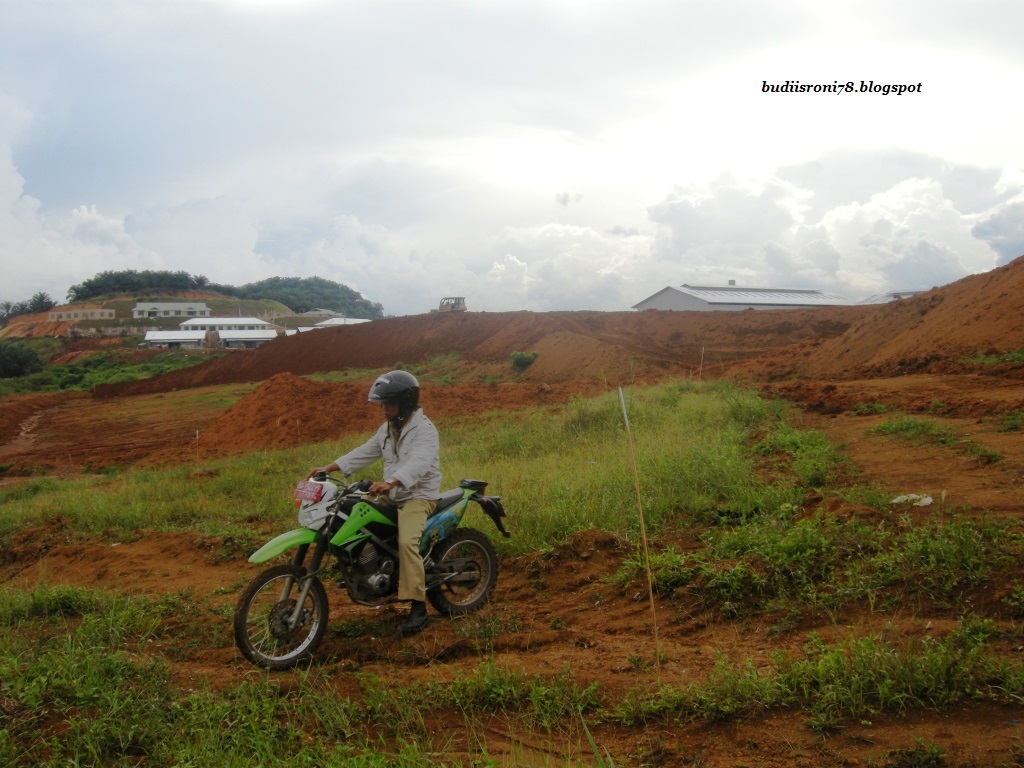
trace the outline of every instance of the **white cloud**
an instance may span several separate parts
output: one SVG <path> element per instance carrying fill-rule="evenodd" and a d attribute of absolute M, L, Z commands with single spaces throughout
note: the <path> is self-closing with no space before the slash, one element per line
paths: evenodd
<path fill-rule="evenodd" d="M 854 297 L 886 288 L 928 287 L 1004 262 L 1023 246 L 1024 107 L 1014 98 L 1024 61 L 1014 34 L 1023 11 L 1007 3 L 909 3 L 722 0 L 549 0 L 327 1 L 311 0 L 58 0 L 20 3 L 0 1 L 0 259 L 6 299 L 20 300 L 41 289 L 61 298 L 68 286 L 105 269 L 181 269 L 235 285 L 274 275 L 317 275 L 349 284 L 393 314 L 427 311 L 443 295 L 464 295 L 472 309 L 624 309 L 668 284 L 733 280 L 749 284 L 818 287 Z M 826 82 L 865 79 L 924 82 L 917 97 L 789 96 L 761 93 L 761 82 L 788 78 Z"/>
<path fill-rule="evenodd" d="M 985 271 L 996 266 L 995 254 L 988 245 L 971 234 L 972 220 L 955 209 L 950 201 L 943 196 L 941 185 L 933 180 L 910 179 L 874 196 L 866 203 L 839 207 L 825 215 L 824 225 L 836 250 L 842 255 L 836 274 L 838 281 L 864 293 L 893 289 L 925 289 L 950 282 L 968 274 Z"/>
<path fill-rule="evenodd" d="M 1002 228 L 1017 236 L 1009 222 L 1020 209 L 1008 206 L 1000 217 L 987 219 L 980 232 L 975 225 L 975 217 L 957 209 L 938 180 L 915 178 L 903 180 L 864 199 L 834 206 L 821 216 L 804 202 L 815 198 L 818 189 L 804 189 L 773 179 L 754 189 L 725 177 L 703 188 L 677 189 L 667 200 L 651 208 L 651 218 L 661 226 L 655 251 L 661 262 L 675 268 L 676 282 L 724 284 L 729 278 L 754 287 L 817 287 L 854 299 L 883 290 L 929 288 L 996 267 L 996 254 L 981 235 Z M 976 180 L 974 189 L 960 191 L 966 199 L 1000 199 L 991 192 L 997 177 L 982 172 L 962 175 Z M 858 180 L 862 191 L 891 181 L 888 172 L 879 177 L 868 174 Z"/>

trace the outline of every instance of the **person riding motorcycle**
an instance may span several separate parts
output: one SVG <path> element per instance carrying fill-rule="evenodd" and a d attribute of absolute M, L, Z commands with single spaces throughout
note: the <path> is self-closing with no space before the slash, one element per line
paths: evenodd
<path fill-rule="evenodd" d="M 370 494 L 377 494 L 398 507 L 399 552 L 400 558 L 398 600 L 411 602 L 409 615 L 399 629 L 403 635 L 411 635 L 423 629 L 429 621 L 426 608 L 425 571 L 418 546 L 427 518 L 434 510 L 439 497 L 441 480 L 438 431 L 419 406 L 420 387 L 417 379 L 408 372 L 397 370 L 379 376 L 369 390 L 368 402 L 381 405 L 386 420 L 367 442 L 325 466 L 311 470 L 307 479 L 317 473 L 340 471 L 347 476 L 379 460 L 383 459 L 383 480 L 375 482 L 369 488 Z"/>

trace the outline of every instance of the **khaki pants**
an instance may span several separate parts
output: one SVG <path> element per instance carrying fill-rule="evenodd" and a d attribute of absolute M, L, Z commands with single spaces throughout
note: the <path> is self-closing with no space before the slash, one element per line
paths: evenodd
<path fill-rule="evenodd" d="M 398 504 L 398 545 L 400 574 L 398 596 L 399 601 L 426 601 L 425 576 L 422 558 L 419 552 L 419 544 L 427 518 L 436 509 L 436 502 L 424 499 L 410 499 Z"/>

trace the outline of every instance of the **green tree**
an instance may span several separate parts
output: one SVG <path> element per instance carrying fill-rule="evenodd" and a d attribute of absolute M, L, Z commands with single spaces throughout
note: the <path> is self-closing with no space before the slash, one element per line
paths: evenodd
<path fill-rule="evenodd" d="M 296 278 L 273 277 L 256 283 L 247 284 L 238 289 L 236 295 L 244 299 L 266 299 L 279 301 L 299 313 L 318 308 L 324 308 L 353 318 L 378 319 L 383 318 L 383 307 L 378 303 L 371 302 L 349 287 L 320 277 Z"/>
<path fill-rule="evenodd" d="M 44 363 L 37 353 L 23 344 L 15 342 L 0 342 L 0 378 L 13 378 L 28 375 L 42 370 Z"/>
<path fill-rule="evenodd" d="M 37 313 L 47 311 L 51 309 L 57 305 L 55 301 L 45 292 L 38 292 L 31 297 L 28 303 L 28 309 L 29 313 Z"/>

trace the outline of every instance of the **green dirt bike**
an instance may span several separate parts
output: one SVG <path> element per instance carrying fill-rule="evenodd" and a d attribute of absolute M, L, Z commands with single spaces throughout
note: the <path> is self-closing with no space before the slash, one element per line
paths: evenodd
<path fill-rule="evenodd" d="M 279 535 L 250 556 L 249 562 L 262 563 L 293 549 L 292 563 L 274 566 L 256 576 L 241 594 L 234 612 L 233 629 L 236 645 L 251 663 L 270 669 L 288 669 L 311 655 L 322 641 L 328 619 L 327 593 L 319 577 L 334 555 L 349 597 L 357 604 L 376 607 L 396 600 L 398 584 L 397 508 L 367 493 L 372 481 L 366 480 L 341 487 L 326 473 L 318 472 L 312 479 L 298 483 L 294 493 L 301 527 Z M 506 538 L 510 535 L 503 526 L 504 509 L 498 496 L 485 496 L 486 481 L 462 480 L 457 488 L 444 493 L 427 522 L 419 544 L 425 567 L 427 596 L 434 608 L 444 616 L 459 616 L 477 610 L 487 602 L 498 578 L 498 561 L 491 541 L 481 531 L 459 527 L 470 501 L 477 503 Z"/>

